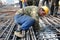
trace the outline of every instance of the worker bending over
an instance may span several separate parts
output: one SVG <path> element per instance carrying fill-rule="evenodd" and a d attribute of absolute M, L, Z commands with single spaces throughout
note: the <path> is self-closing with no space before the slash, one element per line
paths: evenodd
<path fill-rule="evenodd" d="M 32 26 L 35 31 L 38 31 L 39 29 L 39 16 L 43 16 L 47 15 L 48 11 L 49 11 L 48 8 L 49 7 L 43 6 L 40 8 L 39 8 L 35 6 L 27 6 L 29 7 L 25 7 L 23 10 L 23 8 L 17 11 L 14 17 L 14 21 L 17 26 L 18 24 L 18 29 L 13 33 L 18 37 L 22 37 L 26 36 L 22 34 L 21 31 L 22 30 L 26 30 L 24 31 L 28 30 L 30 30 L 28 29 Z M 21 25 L 21 26 L 20 27 L 20 25 Z"/>

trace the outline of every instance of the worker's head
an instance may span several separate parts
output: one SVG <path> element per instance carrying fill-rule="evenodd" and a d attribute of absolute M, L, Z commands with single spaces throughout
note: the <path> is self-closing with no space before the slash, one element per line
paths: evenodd
<path fill-rule="evenodd" d="M 49 10 L 50 9 L 46 6 L 43 6 L 39 9 L 38 14 L 39 12 L 39 16 L 44 16 L 48 14 Z"/>

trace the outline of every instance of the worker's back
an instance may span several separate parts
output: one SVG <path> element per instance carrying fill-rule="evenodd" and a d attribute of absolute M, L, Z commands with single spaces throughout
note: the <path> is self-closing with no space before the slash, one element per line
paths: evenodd
<path fill-rule="evenodd" d="M 28 6 L 24 8 L 24 12 L 23 10 L 18 10 L 17 13 L 23 13 L 23 11 L 25 15 L 29 15 L 30 16 L 34 19 L 36 20 L 35 25 L 33 25 L 37 28 L 35 29 L 39 29 L 39 20 L 38 11 L 38 7 L 34 6 Z"/>
<path fill-rule="evenodd" d="M 38 18 L 38 14 L 37 10 L 38 12 L 38 7 L 34 6 L 28 6 L 24 8 L 24 14 L 28 15 L 35 19 L 36 21 Z M 21 11 L 22 10 L 18 10 L 17 13 L 19 13 L 23 12 L 23 10 Z"/>

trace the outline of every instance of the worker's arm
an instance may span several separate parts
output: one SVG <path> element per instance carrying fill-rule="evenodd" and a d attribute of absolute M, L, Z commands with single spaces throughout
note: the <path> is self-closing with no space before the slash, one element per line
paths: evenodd
<path fill-rule="evenodd" d="M 19 9 L 15 14 L 16 15 L 20 14 L 24 14 L 23 11 L 23 9 Z"/>
<path fill-rule="evenodd" d="M 24 14 L 29 15 L 31 12 L 32 6 L 27 6 L 29 7 L 22 8 L 18 10 L 15 14 L 15 15 L 23 13 L 21 14 Z"/>

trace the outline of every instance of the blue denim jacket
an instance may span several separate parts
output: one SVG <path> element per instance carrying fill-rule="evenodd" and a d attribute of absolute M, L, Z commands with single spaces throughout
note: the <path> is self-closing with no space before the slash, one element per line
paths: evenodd
<path fill-rule="evenodd" d="M 19 24 L 20 26 L 21 24 L 21 29 L 24 30 L 28 30 L 30 26 L 32 26 L 35 22 L 35 20 L 31 17 L 27 15 L 19 14 L 20 15 L 15 15 L 14 18 L 15 23 Z"/>

